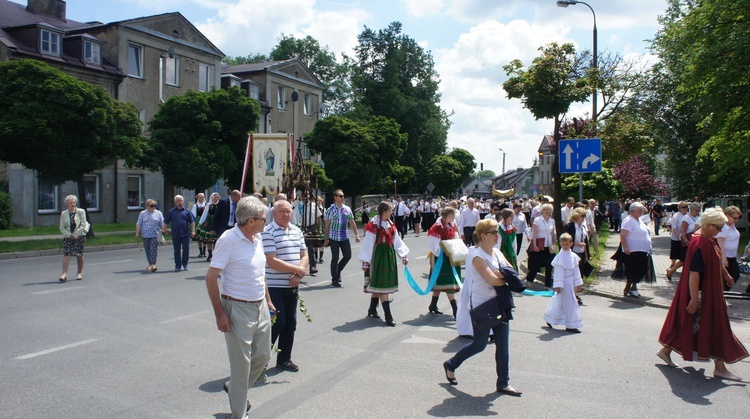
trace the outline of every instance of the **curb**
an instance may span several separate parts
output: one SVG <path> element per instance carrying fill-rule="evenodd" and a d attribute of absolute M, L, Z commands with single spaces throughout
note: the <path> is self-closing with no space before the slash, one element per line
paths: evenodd
<path fill-rule="evenodd" d="M 4 260 L 21 259 L 45 256 L 51 256 L 62 255 L 61 249 L 47 249 L 47 250 L 19 252 L 0 253 L 0 261 Z M 93 253 L 105 251 L 134 249 L 139 247 L 139 243 L 127 243 L 129 244 L 93 246 L 87 246 L 85 249 L 85 253 Z M 160 247 L 171 245 L 172 241 L 168 240 L 163 244 Z"/>

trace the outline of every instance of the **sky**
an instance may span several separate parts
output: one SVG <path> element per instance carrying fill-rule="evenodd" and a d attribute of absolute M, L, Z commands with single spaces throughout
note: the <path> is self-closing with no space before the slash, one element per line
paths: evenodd
<path fill-rule="evenodd" d="M 440 79 L 441 107 L 453 115 L 448 137 L 448 148 L 463 148 L 474 154 L 477 164 L 501 174 L 504 151 L 506 171 L 531 166 L 543 136 L 552 132 L 553 120 L 536 120 L 520 101 L 507 99 L 501 84 L 507 79 L 502 67 L 517 58 L 527 65 L 539 54 L 538 48 L 550 42 L 571 42 L 580 50 L 592 50 L 593 14 L 583 3 L 564 8 L 557 7 L 554 0 L 207 0 L 67 0 L 67 18 L 81 22 L 98 21 L 105 23 L 167 12 L 180 12 L 217 46 L 227 56 L 241 56 L 271 52 L 281 34 L 303 37 L 309 35 L 338 55 L 345 53 L 352 57 L 358 34 L 366 27 L 374 30 L 383 29 L 394 20 L 402 23 L 402 33 L 412 38 L 432 54 Z M 587 0 L 596 14 L 599 56 L 607 51 L 640 60 L 653 60 L 648 55 L 649 41 L 659 28 L 658 16 L 666 10 L 666 0 Z M 567 115 L 571 117 L 591 113 L 591 103 L 573 104 Z M 27 0 L 11 0 L 25 5 Z"/>

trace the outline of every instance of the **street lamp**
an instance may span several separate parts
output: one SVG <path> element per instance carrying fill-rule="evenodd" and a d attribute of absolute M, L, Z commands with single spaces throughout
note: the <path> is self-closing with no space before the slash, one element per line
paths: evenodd
<path fill-rule="evenodd" d="M 499 151 L 502 152 L 503 156 L 502 165 L 502 171 L 501 175 L 505 173 L 505 160 L 506 154 L 502 148 L 499 148 Z"/>
<path fill-rule="evenodd" d="M 397 180 L 395 179 L 393 180 L 394 188 L 394 194 L 395 196 L 399 195 L 397 193 Z"/>
<path fill-rule="evenodd" d="M 598 69 L 597 46 L 597 36 L 596 15 L 592 7 L 587 3 L 582 1 L 570 0 L 560 0 L 556 2 L 558 7 L 566 8 L 571 5 L 582 4 L 588 7 L 591 11 L 593 15 L 594 22 L 593 31 L 593 61 L 592 66 L 594 69 Z M 597 108 L 597 96 L 596 89 L 594 89 L 592 101 L 592 120 L 596 122 Z"/>

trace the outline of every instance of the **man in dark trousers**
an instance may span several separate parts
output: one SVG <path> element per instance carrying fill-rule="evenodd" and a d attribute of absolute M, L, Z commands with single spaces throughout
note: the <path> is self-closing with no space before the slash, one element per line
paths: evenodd
<path fill-rule="evenodd" d="M 228 198 L 221 199 L 217 205 L 211 227 L 211 233 L 220 236 L 228 229 L 234 227 L 235 223 L 234 214 L 238 203 L 241 197 L 241 194 L 239 190 L 233 190 Z"/>
<path fill-rule="evenodd" d="M 176 195 L 174 199 L 175 206 L 168 211 L 164 219 L 164 223 L 168 225 L 171 223 L 171 228 L 166 231 L 171 232 L 174 254 L 175 272 L 181 271 L 179 269 L 189 270 L 188 266 L 189 256 L 189 247 L 190 241 L 195 235 L 195 219 L 192 213 L 183 206 L 184 198 L 180 195 Z"/>

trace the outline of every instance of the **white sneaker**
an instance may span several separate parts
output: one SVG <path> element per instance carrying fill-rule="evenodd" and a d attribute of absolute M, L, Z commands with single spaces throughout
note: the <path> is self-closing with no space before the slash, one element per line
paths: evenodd
<path fill-rule="evenodd" d="M 636 290 L 632 290 L 631 293 L 633 296 L 640 297 L 640 295 L 638 291 Z"/>

